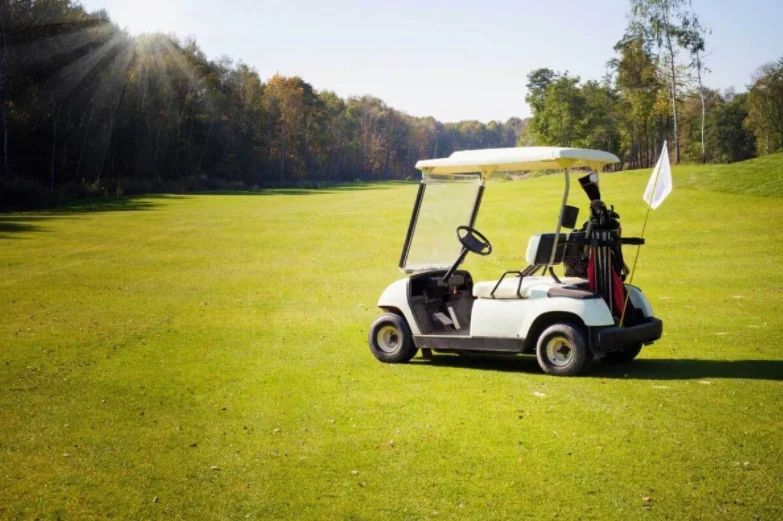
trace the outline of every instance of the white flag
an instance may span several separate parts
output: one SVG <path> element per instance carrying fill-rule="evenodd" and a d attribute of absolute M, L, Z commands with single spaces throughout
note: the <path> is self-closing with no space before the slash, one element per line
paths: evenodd
<path fill-rule="evenodd" d="M 664 142 L 663 148 L 657 163 L 648 182 L 643 198 L 653 209 L 657 209 L 660 205 L 672 191 L 673 186 L 668 151 L 666 142 Z"/>

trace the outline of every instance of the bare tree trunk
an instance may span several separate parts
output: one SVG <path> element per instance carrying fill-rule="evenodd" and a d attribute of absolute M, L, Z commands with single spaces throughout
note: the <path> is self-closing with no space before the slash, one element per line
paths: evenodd
<path fill-rule="evenodd" d="M 309 178 L 312 174 L 311 166 L 312 162 L 310 156 L 310 145 L 309 143 L 311 126 L 314 118 L 314 110 L 311 109 L 305 119 L 304 147 L 305 173 Z"/>
<path fill-rule="evenodd" d="M 286 152 L 287 130 L 287 126 L 284 121 L 282 129 L 281 152 L 280 180 L 282 185 L 285 179 L 285 166 Z"/>
<path fill-rule="evenodd" d="M 156 140 L 155 153 L 153 161 L 154 165 L 155 173 L 157 174 L 159 148 L 162 131 L 165 126 L 167 126 L 168 119 L 172 106 L 174 98 L 173 90 L 171 95 L 164 119 L 159 127 Z"/>
<path fill-rule="evenodd" d="M 700 54 L 697 50 L 696 55 L 697 74 L 702 113 L 701 114 L 701 139 L 702 161 L 706 162 L 705 133 L 705 127 L 706 111 L 704 95 L 704 91 L 701 74 L 702 66 Z"/>
<path fill-rule="evenodd" d="M 671 95 L 673 122 L 673 127 L 675 147 L 675 164 L 680 164 L 680 149 L 679 136 L 678 119 L 676 103 L 676 75 L 675 54 L 672 39 L 668 8 L 664 10 L 665 18 L 665 28 L 666 44 L 669 55 L 670 63 L 669 62 L 670 70 Z"/>
<path fill-rule="evenodd" d="M 8 152 L 8 129 L 5 97 L 4 93 L 0 98 L 0 118 L 2 118 L 3 132 L 3 153 L 4 175 L 8 176 L 10 174 Z M 0 90 L 4 90 L 1 86 Z"/>
<path fill-rule="evenodd" d="M 178 118 L 177 125 L 177 130 L 175 142 L 175 176 L 178 177 L 179 175 L 179 144 L 181 133 L 181 125 L 182 115 Z M 184 108 L 183 111 L 184 114 Z"/>
<path fill-rule="evenodd" d="M 148 71 L 145 66 L 139 86 L 141 93 L 136 125 L 136 177 L 139 178 L 141 173 L 141 167 L 143 155 L 141 134 L 140 132 L 141 122 L 143 118 L 148 86 Z M 144 116 L 145 122 L 146 127 L 146 119 Z"/>
<path fill-rule="evenodd" d="M 329 144 L 329 149 L 325 175 L 326 180 L 329 181 L 336 177 L 341 153 L 341 144 L 343 140 L 341 136 L 335 132 L 330 135 Z"/>
<path fill-rule="evenodd" d="M 69 102 L 68 114 L 66 119 L 66 123 L 64 129 L 65 139 L 62 162 L 61 165 L 61 175 L 67 171 L 68 149 L 68 143 L 71 127 L 71 123 L 72 109 L 73 105 L 72 102 Z"/>
<path fill-rule="evenodd" d="M 50 190 L 54 192 L 55 184 L 55 177 L 56 173 L 55 168 L 55 157 L 56 149 L 57 131 L 57 127 L 59 116 L 59 109 L 57 105 L 53 94 L 51 100 L 54 112 L 53 119 L 53 126 L 52 147 L 50 171 Z"/>
<path fill-rule="evenodd" d="M 339 180 L 340 176 L 341 167 L 344 162 L 345 152 L 341 149 L 338 154 L 338 157 L 336 162 L 334 171 L 333 175 L 335 180 Z"/>
<path fill-rule="evenodd" d="M 75 173 L 75 177 L 78 181 L 80 169 L 82 162 L 85 145 L 93 116 L 94 111 L 93 104 L 93 100 L 90 103 L 90 111 L 84 133 L 83 137 L 82 142 L 80 146 L 79 156 Z"/>
<path fill-rule="evenodd" d="M 334 153 L 335 149 L 334 140 L 330 142 L 329 149 L 326 162 L 325 177 L 327 182 L 331 176 L 332 171 L 334 162 Z"/>
<path fill-rule="evenodd" d="M 200 157 L 196 174 L 197 176 L 201 174 L 201 169 L 204 156 L 208 147 L 215 118 L 215 114 L 214 111 L 210 120 L 210 124 L 208 128 L 208 132 L 204 146 L 202 149 Z"/>
<path fill-rule="evenodd" d="M 114 123 L 114 115 L 112 110 L 109 122 L 109 131 L 105 148 L 97 178 L 96 179 L 96 183 L 100 182 L 102 178 L 104 168 L 107 158 L 109 154 L 109 149 L 111 145 Z"/>
<path fill-rule="evenodd" d="M 7 0 L 0 0 L 0 27 L 3 44 L 3 50 L 2 59 L 0 62 L 0 118 L 2 118 L 3 132 L 3 154 L 4 176 L 10 176 L 8 152 L 8 128 L 6 108 L 6 100 L 5 77 L 6 63 L 9 50 L 9 45 L 6 28 L 6 8 Z"/>
<path fill-rule="evenodd" d="M 389 180 L 390 176 L 390 163 L 392 147 L 394 146 L 395 138 L 394 134 L 396 130 L 395 126 L 396 125 L 392 124 L 389 130 L 389 136 L 387 140 L 386 152 L 384 162 L 384 178 Z"/>
<path fill-rule="evenodd" d="M 188 142 L 188 146 L 187 150 L 188 150 L 187 164 L 185 172 L 185 176 L 189 173 L 191 164 L 191 160 L 192 152 L 191 154 L 192 144 L 192 138 L 194 126 L 194 110 L 191 113 L 191 124 L 189 132 Z"/>
<path fill-rule="evenodd" d="M 113 141 L 113 133 L 116 121 L 116 115 L 124 93 L 124 87 L 118 95 L 117 100 L 112 107 L 110 114 L 107 144 L 105 148 L 103 158 L 97 180 L 98 183 L 102 178 L 103 171 L 107 158 L 110 157 L 110 152 Z M 112 169 L 114 172 L 114 168 L 112 165 Z"/>
<path fill-rule="evenodd" d="M 188 83 L 188 91 L 185 97 L 183 104 L 182 110 L 179 115 L 177 123 L 177 133 L 175 147 L 175 173 L 178 178 L 179 170 L 179 144 L 181 133 L 181 124 L 187 109 L 187 101 L 188 97 L 191 93 L 193 88 L 193 76 Z"/>

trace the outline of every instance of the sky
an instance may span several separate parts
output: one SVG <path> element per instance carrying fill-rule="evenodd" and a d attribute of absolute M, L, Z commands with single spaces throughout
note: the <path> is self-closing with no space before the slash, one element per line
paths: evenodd
<path fill-rule="evenodd" d="M 407 0 L 371 1 L 347 0 L 173 0 L 79 0 L 89 10 L 105 8 L 116 23 L 134 34 L 156 31 L 194 37 L 209 59 L 225 55 L 254 67 L 265 80 L 276 73 L 299 76 L 319 90 L 331 90 L 344 97 L 368 94 L 381 98 L 391 106 L 414 116 L 432 116 L 444 122 L 473 119 L 484 121 L 530 116 L 530 110 L 524 100 L 526 76 L 532 69 L 543 67 L 570 72 L 584 79 L 599 79 L 606 73 L 605 63 L 614 56 L 613 47 L 627 27 L 628 0 L 553 0 L 545 1 Z M 760 65 L 783 57 L 783 0 L 693 0 L 693 8 L 713 33 L 707 37 L 707 65 L 711 70 L 704 82 L 712 88 L 743 91 Z"/>

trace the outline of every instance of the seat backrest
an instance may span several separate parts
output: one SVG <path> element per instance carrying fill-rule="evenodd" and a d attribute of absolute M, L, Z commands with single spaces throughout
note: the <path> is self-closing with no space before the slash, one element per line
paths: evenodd
<path fill-rule="evenodd" d="M 548 264 L 550 260 L 556 234 L 554 233 L 546 233 L 532 236 L 529 241 L 526 253 L 526 260 L 530 265 L 539 266 L 544 266 Z M 554 261 L 555 265 L 562 263 L 565 249 L 568 239 L 568 234 L 561 233 L 558 240 L 557 252 Z"/>

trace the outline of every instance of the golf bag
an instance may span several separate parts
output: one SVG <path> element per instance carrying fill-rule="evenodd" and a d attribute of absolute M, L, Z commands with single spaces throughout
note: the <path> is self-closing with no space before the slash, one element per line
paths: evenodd
<path fill-rule="evenodd" d="M 597 174 L 591 174 L 580 179 L 581 185 L 591 200 L 590 220 L 584 225 L 586 253 L 588 257 L 587 268 L 587 277 L 591 291 L 599 294 L 606 302 L 610 309 L 613 316 L 617 318 L 621 317 L 626 299 L 626 293 L 624 282 L 628 274 L 628 269 L 624 262 L 622 251 L 621 229 L 619 221 L 620 216 L 614 210 L 613 206 L 608 208 L 600 199 L 600 191 L 598 187 Z"/>
<path fill-rule="evenodd" d="M 607 303 L 613 316 L 620 318 L 626 298 L 624 281 L 628 273 L 622 255 L 619 224 L 616 219 L 618 216 L 611 209 L 607 209 L 601 201 L 597 201 L 591 213 L 591 221 L 588 226 L 589 258 L 587 272 L 590 290 L 599 294 Z M 610 214 L 608 228 L 604 218 L 604 214 Z"/>

